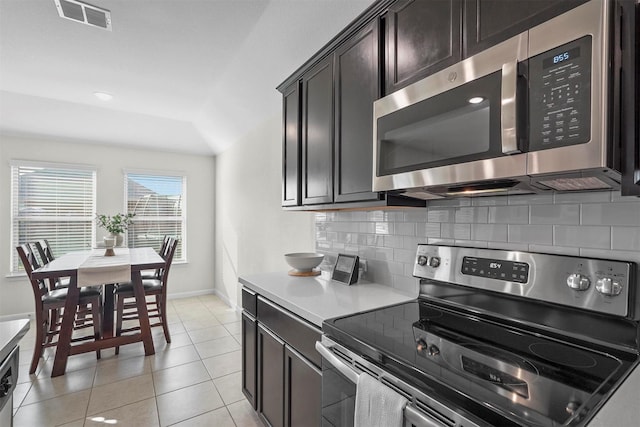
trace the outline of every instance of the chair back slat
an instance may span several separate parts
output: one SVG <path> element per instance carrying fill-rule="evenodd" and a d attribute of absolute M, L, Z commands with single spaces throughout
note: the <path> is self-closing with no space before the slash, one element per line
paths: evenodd
<path fill-rule="evenodd" d="M 32 286 L 33 291 L 36 303 L 36 309 L 41 310 L 42 308 L 42 296 L 48 291 L 46 286 L 44 280 L 37 280 L 33 279 L 32 274 L 34 270 L 40 267 L 36 259 L 30 244 L 22 244 L 16 248 L 26 273 Z"/>
<path fill-rule="evenodd" d="M 44 263 L 52 262 L 55 258 L 53 255 L 51 247 L 47 239 L 42 239 L 35 242 L 37 249 L 39 253 L 40 257 Z"/>
<path fill-rule="evenodd" d="M 162 276 L 161 278 L 163 286 L 167 286 L 169 272 L 175 252 L 179 241 L 176 238 L 170 237 L 167 246 L 167 251 L 165 259 L 165 265 L 162 271 Z M 166 287 L 165 289 L 165 295 L 166 293 Z"/>

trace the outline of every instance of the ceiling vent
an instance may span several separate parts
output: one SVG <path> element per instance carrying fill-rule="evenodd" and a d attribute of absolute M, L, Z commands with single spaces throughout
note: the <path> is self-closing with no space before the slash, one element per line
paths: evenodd
<path fill-rule="evenodd" d="M 111 18 L 110 11 L 75 0 L 54 0 L 60 17 L 68 19 L 88 25 L 105 29 L 111 32 Z"/>

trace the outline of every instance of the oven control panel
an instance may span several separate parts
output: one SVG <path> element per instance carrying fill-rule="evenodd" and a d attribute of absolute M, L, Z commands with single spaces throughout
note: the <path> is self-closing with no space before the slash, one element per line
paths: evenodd
<path fill-rule="evenodd" d="M 630 300 L 633 293 L 631 289 L 635 275 L 636 264 L 630 262 L 528 252 L 430 245 L 418 245 L 414 267 L 414 276 L 423 279 L 443 282 L 512 295 L 517 297 L 533 299 L 576 308 L 620 316 L 630 316 Z"/>

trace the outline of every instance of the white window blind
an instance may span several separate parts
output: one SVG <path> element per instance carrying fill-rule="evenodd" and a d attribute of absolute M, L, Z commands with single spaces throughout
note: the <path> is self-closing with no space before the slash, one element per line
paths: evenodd
<path fill-rule="evenodd" d="M 14 163 L 11 168 L 12 172 L 12 239 L 11 262 L 12 272 L 24 270 L 14 248 L 20 244 L 43 239 L 49 240 L 55 258 L 70 251 L 91 249 L 94 223 L 93 219 L 95 212 L 95 187 L 96 175 L 95 170 L 50 164 Z"/>
<path fill-rule="evenodd" d="M 126 173 L 126 180 L 127 208 L 128 213 L 134 213 L 133 224 L 128 227 L 128 246 L 132 248 L 150 246 L 159 251 L 165 234 L 180 239 L 174 257 L 174 261 L 186 261 L 186 256 L 184 240 L 186 225 L 185 202 L 186 177 L 136 173 Z"/>

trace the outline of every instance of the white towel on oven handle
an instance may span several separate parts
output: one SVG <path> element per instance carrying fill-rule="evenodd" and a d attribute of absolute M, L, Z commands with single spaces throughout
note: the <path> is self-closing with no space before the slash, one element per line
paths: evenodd
<path fill-rule="evenodd" d="M 406 398 L 390 388 L 375 379 L 367 373 L 361 373 L 358 379 L 356 391 L 354 427 L 402 427 L 404 420 L 404 409 L 408 402 Z"/>

